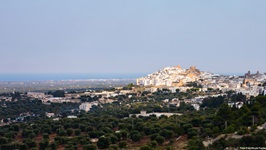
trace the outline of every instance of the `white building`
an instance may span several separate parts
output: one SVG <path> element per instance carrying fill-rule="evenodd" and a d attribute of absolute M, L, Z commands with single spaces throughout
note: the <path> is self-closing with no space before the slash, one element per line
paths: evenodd
<path fill-rule="evenodd" d="M 82 103 L 79 107 L 80 110 L 83 110 L 87 112 L 90 110 L 93 105 L 98 106 L 98 102 L 84 102 L 86 103 Z"/>
<path fill-rule="evenodd" d="M 160 113 L 156 112 L 150 113 L 146 113 L 146 111 L 141 111 L 140 114 L 130 114 L 129 117 L 133 116 L 131 115 L 136 115 L 136 117 L 143 116 L 143 117 L 147 117 L 153 115 L 154 115 L 158 118 L 162 116 L 166 116 L 169 117 L 175 115 L 181 116 L 183 114 L 179 113 Z"/>
<path fill-rule="evenodd" d="M 176 98 L 174 98 L 174 100 L 173 98 L 169 104 L 171 105 L 175 105 L 177 107 L 181 106 L 180 105 L 180 101 Z"/>
<path fill-rule="evenodd" d="M 175 87 L 171 87 L 167 88 L 172 92 L 170 93 L 176 93 L 177 88 Z"/>
<path fill-rule="evenodd" d="M 45 97 L 45 93 L 39 92 L 27 92 L 27 96 L 30 97 L 38 99 L 44 99 Z"/>
<path fill-rule="evenodd" d="M 233 107 L 234 106 L 239 109 L 243 106 L 244 103 L 242 102 L 235 102 L 237 103 L 232 102 L 228 102 L 229 107 Z"/>
<path fill-rule="evenodd" d="M 194 104 L 190 104 L 194 107 L 194 109 L 198 111 L 199 109 L 200 111 L 200 105 L 198 104 L 192 103 Z"/>
<path fill-rule="evenodd" d="M 72 119 L 77 118 L 77 116 L 72 116 L 74 115 L 70 116 L 67 116 L 67 118 Z"/>
<path fill-rule="evenodd" d="M 46 115 L 48 118 L 55 117 L 55 114 L 53 113 L 47 113 L 46 111 Z"/>

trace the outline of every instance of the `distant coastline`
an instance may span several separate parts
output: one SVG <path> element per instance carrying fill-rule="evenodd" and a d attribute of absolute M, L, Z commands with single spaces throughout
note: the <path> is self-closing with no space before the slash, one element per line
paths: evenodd
<path fill-rule="evenodd" d="M 12 82 L 39 81 L 43 81 L 56 80 L 54 81 L 63 80 L 78 80 L 97 79 L 134 79 L 139 78 L 145 76 L 150 73 L 86 73 L 79 73 L 81 74 L 75 73 L 60 73 L 56 74 L 42 73 L 17 73 L 19 74 L 11 73 L 0 73 L 0 82 Z M 246 73 L 218 73 L 216 74 L 225 75 L 234 75 L 241 76 L 245 74 Z"/>
<path fill-rule="evenodd" d="M 80 74 L 76 73 L 60 73 L 56 74 L 40 73 L 21 73 L 17 74 L 11 73 L 3 73 L 1 74 L 0 75 L 0 82 L 9 82 L 36 81 L 43 81 L 56 80 L 54 81 L 61 80 L 78 80 L 97 79 L 135 79 L 145 75 L 148 73 L 93 73 L 89 74 L 83 73 Z"/>

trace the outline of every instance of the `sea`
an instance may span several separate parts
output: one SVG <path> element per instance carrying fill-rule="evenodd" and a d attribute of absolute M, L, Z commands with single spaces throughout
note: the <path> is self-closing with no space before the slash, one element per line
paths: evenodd
<path fill-rule="evenodd" d="M 134 79 L 146 76 L 149 73 L 80 73 L 56 73 L 20 73 L 16 74 L 12 73 L 0 73 L 0 82 L 13 82 L 32 81 L 45 81 L 56 80 L 54 81 L 63 80 L 79 80 L 98 79 Z M 244 73 L 218 73 L 216 74 L 227 75 L 236 75 L 241 76 L 239 75 L 244 75 Z"/>
<path fill-rule="evenodd" d="M 33 73 L 35 74 L 26 73 L 20 74 L 22 73 L 18 74 L 0 74 L 0 82 L 12 82 L 31 81 L 40 81 L 59 80 L 79 80 L 98 79 L 134 79 L 145 76 L 148 74 L 146 73 L 96 73 L 80 74 L 74 73 L 70 74 L 61 74 L 63 73 L 55 74 L 51 74 L 45 73 L 47 74 L 41 73 Z"/>

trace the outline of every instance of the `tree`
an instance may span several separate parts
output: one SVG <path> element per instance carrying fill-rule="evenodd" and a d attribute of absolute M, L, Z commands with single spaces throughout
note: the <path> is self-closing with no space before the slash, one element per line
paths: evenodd
<path fill-rule="evenodd" d="M 118 141 L 122 140 L 121 139 L 121 133 L 120 132 L 116 132 L 114 135 L 118 138 Z"/>
<path fill-rule="evenodd" d="M 89 145 L 85 145 L 83 149 L 86 150 L 97 150 L 98 148 L 96 145 L 92 144 L 87 144 Z"/>
<path fill-rule="evenodd" d="M 37 144 L 33 139 L 25 139 L 24 138 L 23 143 L 27 144 L 29 149 L 34 148 L 38 145 Z"/>
<path fill-rule="evenodd" d="M 74 134 L 77 136 L 81 134 L 81 130 L 79 129 L 78 129 L 74 131 Z"/>
<path fill-rule="evenodd" d="M 39 143 L 39 149 L 41 150 L 45 150 L 48 146 L 49 142 L 46 140 Z"/>
<path fill-rule="evenodd" d="M 55 97 L 65 97 L 65 91 L 61 90 L 58 90 L 54 92 L 51 94 Z"/>
<path fill-rule="evenodd" d="M 8 143 L 8 139 L 4 137 L 0 137 L 0 145 L 7 144 Z"/>
<path fill-rule="evenodd" d="M 188 129 L 192 128 L 194 126 L 191 124 L 184 124 L 182 127 L 187 133 Z"/>
<path fill-rule="evenodd" d="M 225 97 L 221 96 L 217 96 L 219 97 L 209 97 L 204 99 L 202 103 L 201 107 L 218 108 L 220 105 L 224 103 L 224 101 Z"/>
<path fill-rule="evenodd" d="M 48 133 L 44 133 L 43 135 L 43 139 L 48 140 L 49 138 L 49 134 Z"/>
<path fill-rule="evenodd" d="M 197 135 L 197 131 L 195 129 L 191 128 L 187 131 L 188 133 L 188 137 L 191 138 L 192 138 L 192 137 Z"/>
<path fill-rule="evenodd" d="M 133 141 L 135 142 L 140 141 L 140 140 L 142 136 L 139 131 L 135 130 L 131 132 L 130 131 L 130 136 Z"/>
<path fill-rule="evenodd" d="M 255 123 L 255 118 L 260 118 L 259 109 L 260 111 L 260 106 L 257 104 L 256 104 L 252 106 L 250 114 L 252 115 L 252 125 L 256 124 Z"/>
<path fill-rule="evenodd" d="M 120 142 L 119 143 L 119 147 L 122 149 L 127 147 L 127 142 L 126 141 L 122 141 Z"/>
<path fill-rule="evenodd" d="M 230 121 L 232 117 L 232 112 L 230 107 L 226 104 L 222 104 L 217 114 L 218 117 L 225 122 L 225 128 L 227 128 L 228 121 Z"/>
<path fill-rule="evenodd" d="M 57 148 L 57 144 L 54 142 L 50 144 L 50 146 L 52 150 L 56 150 Z"/>
<path fill-rule="evenodd" d="M 13 144 L 5 144 L 0 146 L 1 150 L 11 150 L 15 149 L 15 145 Z"/>
<path fill-rule="evenodd" d="M 132 90 L 133 86 L 134 87 L 133 83 L 128 84 L 127 86 L 123 87 L 123 90 Z"/>
<path fill-rule="evenodd" d="M 6 117 L 4 120 L 3 118 L 3 122 L 6 123 L 9 121 Z"/>
<path fill-rule="evenodd" d="M 248 106 L 244 104 L 240 109 L 241 114 L 246 114 L 251 111 L 250 110 L 248 107 L 246 107 Z"/>
<path fill-rule="evenodd" d="M 110 138 L 106 137 L 101 137 L 98 139 L 97 146 L 101 149 L 103 149 L 108 148 L 111 143 L 111 142 Z"/>
<path fill-rule="evenodd" d="M 120 133 L 121 133 L 121 137 L 124 139 L 128 138 L 127 137 L 127 133 L 128 135 L 127 131 L 123 130 L 121 130 Z"/>
<path fill-rule="evenodd" d="M 218 126 L 214 126 L 212 130 L 213 135 L 216 136 L 219 132 L 219 127 Z"/>
<path fill-rule="evenodd" d="M 162 145 L 164 142 L 165 138 L 162 136 L 157 136 L 155 139 L 156 142 L 160 145 Z"/>
<path fill-rule="evenodd" d="M 66 131 L 68 136 L 71 136 L 73 134 L 73 130 L 69 128 L 68 127 L 67 131 Z"/>
<path fill-rule="evenodd" d="M 66 136 L 67 133 L 66 132 L 64 129 L 59 129 L 58 131 L 58 135 L 61 136 Z"/>
<path fill-rule="evenodd" d="M 266 96 L 258 96 L 257 98 L 256 96 L 256 101 L 260 103 L 263 107 L 266 107 Z M 265 83 L 266 83 L 266 82 L 265 81 Z"/>
<path fill-rule="evenodd" d="M 19 131 L 20 129 L 20 125 L 19 124 L 15 124 L 12 126 L 14 131 Z"/>
<path fill-rule="evenodd" d="M 164 138 L 169 139 L 173 137 L 174 133 L 173 131 L 164 129 L 165 130 L 161 130 L 159 134 L 164 137 Z"/>
<path fill-rule="evenodd" d="M 28 150 L 29 149 L 27 145 L 25 144 L 19 144 L 18 148 L 20 149 L 18 150 Z"/>
<path fill-rule="evenodd" d="M 153 148 L 148 145 L 145 145 L 141 147 L 140 150 L 153 150 Z"/>
<path fill-rule="evenodd" d="M 91 131 L 88 133 L 90 138 L 97 138 L 98 136 L 98 132 L 96 131 Z"/>
<path fill-rule="evenodd" d="M 201 150 L 205 149 L 203 144 L 201 140 L 200 141 L 199 137 L 194 137 L 188 141 L 188 150 Z"/>
<path fill-rule="evenodd" d="M 31 133 L 27 136 L 31 139 L 35 138 L 36 136 L 36 134 L 32 132 L 33 133 Z"/>
<path fill-rule="evenodd" d="M 156 141 L 153 141 L 149 142 L 149 145 L 154 148 L 155 148 L 159 145 L 158 144 Z"/>
<path fill-rule="evenodd" d="M 109 136 L 110 139 L 112 144 L 116 144 L 118 140 L 118 138 L 114 135 L 113 134 Z"/>
<path fill-rule="evenodd" d="M 115 150 L 119 150 L 119 146 L 116 144 L 112 144 L 108 147 L 111 149 Z"/>

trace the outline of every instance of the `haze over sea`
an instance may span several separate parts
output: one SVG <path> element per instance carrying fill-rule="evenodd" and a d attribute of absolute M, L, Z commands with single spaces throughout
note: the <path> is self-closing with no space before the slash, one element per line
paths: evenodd
<path fill-rule="evenodd" d="M 98 79 L 134 79 L 139 78 L 145 76 L 150 73 L 86 73 L 60 73 L 56 74 L 50 73 L 21 73 L 17 74 L 11 73 L 7 73 L 3 74 L 0 74 L 0 82 L 6 82 L 8 81 L 13 82 L 32 81 L 40 81 L 59 80 L 79 80 Z M 217 74 L 226 75 L 236 75 L 241 76 L 239 75 L 244 75 L 244 73 L 219 73 Z"/>
<path fill-rule="evenodd" d="M 0 74 L 0 82 L 12 81 L 16 82 L 25 81 L 39 81 L 58 80 L 77 80 L 96 79 L 133 79 L 141 77 L 147 75 L 147 73 L 105 73 L 107 74 L 101 73 L 87 73 L 89 74 L 83 73 L 61 73 L 55 74 L 49 73 L 51 74 L 45 73 L 26 73 L 14 74 L 8 73 L 10 74 L 5 73 L 7 74 Z"/>

